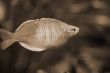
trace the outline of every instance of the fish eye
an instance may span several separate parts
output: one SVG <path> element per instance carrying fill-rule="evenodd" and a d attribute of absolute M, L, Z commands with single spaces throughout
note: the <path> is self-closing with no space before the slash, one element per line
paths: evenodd
<path fill-rule="evenodd" d="M 71 31 L 76 31 L 76 29 L 75 28 L 71 28 Z"/>

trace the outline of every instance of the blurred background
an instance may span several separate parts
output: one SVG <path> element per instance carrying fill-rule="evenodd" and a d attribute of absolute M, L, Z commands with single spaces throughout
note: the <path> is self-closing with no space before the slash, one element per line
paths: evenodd
<path fill-rule="evenodd" d="M 14 32 L 21 23 L 27 20 L 37 19 L 45 17 L 58 19 L 67 23 L 71 25 L 74 25 L 80 28 L 80 31 L 78 35 L 72 38 L 63 46 L 57 49 L 49 50 L 41 52 L 33 52 L 25 49 L 17 43 L 14 44 L 7 49 L 5 50 L 1 50 L 0 48 L 0 73 L 110 73 L 110 0 L 0 0 L 0 28 L 13 32 Z M 1 39 L 0 39 L 1 42 L 3 40 Z"/>

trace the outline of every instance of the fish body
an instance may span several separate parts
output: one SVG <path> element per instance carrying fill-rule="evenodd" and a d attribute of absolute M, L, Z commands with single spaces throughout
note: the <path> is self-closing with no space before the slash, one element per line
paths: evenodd
<path fill-rule="evenodd" d="M 45 50 L 49 48 L 58 47 L 62 45 L 67 42 L 67 40 L 71 37 L 75 35 L 79 32 L 79 28 L 75 26 L 71 25 L 68 24 L 56 19 L 50 18 L 43 18 L 39 19 L 33 20 L 28 20 L 23 23 L 18 27 L 14 33 L 12 33 L 2 29 L 0 29 L 0 32 L 2 39 L 5 41 L 1 42 L 1 48 L 4 49 L 5 49 L 11 45 L 15 42 L 19 42 L 20 45 L 29 50 L 34 51 L 41 51 Z"/>

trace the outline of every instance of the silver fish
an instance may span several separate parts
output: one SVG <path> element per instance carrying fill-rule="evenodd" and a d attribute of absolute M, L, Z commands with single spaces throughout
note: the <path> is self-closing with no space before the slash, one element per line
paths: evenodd
<path fill-rule="evenodd" d="M 79 31 L 79 28 L 75 26 L 71 25 L 68 24 L 56 19 L 50 18 L 43 18 L 39 19 L 33 20 L 28 20 L 23 23 L 18 27 L 14 33 L 9 32 L 5 30 L 1 29 L 0 30 L 1 37 L 4 41 L 1 42 L 1 49 L 5 49 L 9 47 L 11 45 L 16 42 L 19 42 L 20 45 L 29 50 L 34 51 L 41 51 L 45 50 L 49 48 L 52 48 L 61 46 L 65 43 L 66 43 L 69 38 L 76 35 Z"/>

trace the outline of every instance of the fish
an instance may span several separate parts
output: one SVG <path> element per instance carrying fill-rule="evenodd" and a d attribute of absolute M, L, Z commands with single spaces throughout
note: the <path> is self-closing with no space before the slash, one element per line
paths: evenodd
<path fill-rule="evenodd" d="M 0 35 L 3 40 L 0 44 L 1 48 L 2 49 L 6 49 L 10 46 L 16 42 L 17 42 L 23 47 L 26 49 L 30 50 L 31 51 L 42 51 L 46 50 L 50 48 L 56 48 L 61 46 L 65 44 L 69 39 L 70 38 L 74 36 L 79 32 L 79 28 L 75 26 L 71 25 L 68 24 L 64 22 L 57 19 L 51 18 L 39 18 L 41 19 L 28 20 L 22 23 L 15 31 L 16 32 L 10 32 L 6 30 L 2 29 L 0 29 Z"/>

